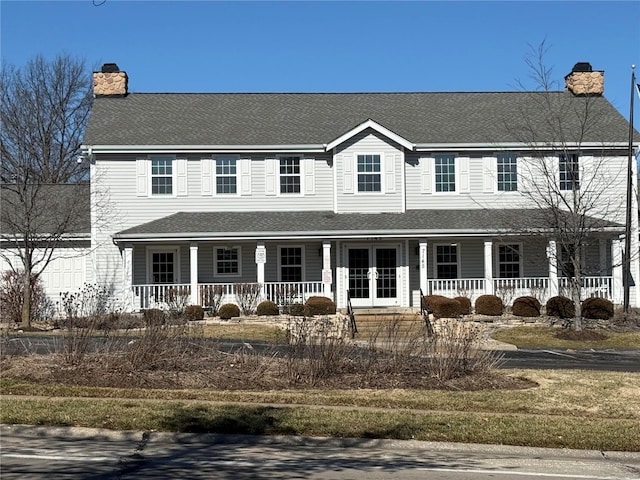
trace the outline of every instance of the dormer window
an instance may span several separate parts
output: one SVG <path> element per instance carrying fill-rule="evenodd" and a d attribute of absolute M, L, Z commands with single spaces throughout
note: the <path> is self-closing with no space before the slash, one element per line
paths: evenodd
<path fill-rule="evenodd" d="M 377 154 L 359 154 L 357 157 L 357 170 L 358 176 L 357 178 L 358 192 L 382 192 L 381 175 L 381 155 Z"/>

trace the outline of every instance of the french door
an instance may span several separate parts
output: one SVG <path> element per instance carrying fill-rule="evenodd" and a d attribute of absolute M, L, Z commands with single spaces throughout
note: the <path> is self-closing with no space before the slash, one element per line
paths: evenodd
<path fill-rule="evenodd" d="M 348 281 L 351 300 L 354 307 L 366 307 L 393 306 L 399 304 L 398 291 L 398 246 L 379 246 L 357 247 L 348 247 Z"/>

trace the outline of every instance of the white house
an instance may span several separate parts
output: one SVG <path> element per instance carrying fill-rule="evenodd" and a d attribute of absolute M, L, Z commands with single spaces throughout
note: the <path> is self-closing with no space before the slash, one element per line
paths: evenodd
<path fill-rule="evenodd" d="M 110 63 L 94 74 L 95 101 L 83 145 L 84 154 L 91 160 L 92 192 L 106 193 L 115 214 L 108 225 L 92 223 L 93 272 L 87 277 L 116 285 L 132 310 L 162 302 L 169 289 L 180 288 L 194 305 L 202 302 L 205 289 L 218 284 L 232 302 L 236 284 L 260 283 L 263 297 L 283 302 L 320 294 L 333 298 L 340 309 L 346 306 L 348 290 L 353 306 L 416 306 L 421 292 L 474 297 L 508 288 L 514 296 L 535 294 L 544 299 L 562 292 L 567 283 L 562 253 L 548 227 L 540 223 L 540 211 L 521 190 L 532 182 L 530 175 L 533 158 L 543 151 L 548 169 L 568 196 L 573 188 L 597 188 L 591 170 L 597 163 L 606 186 L 607 209 L 592 214 L 595 227 L 584 243 L 584 296 L 605 296 L 621 304 L 625 185 L 628 145 L 628 124 L 599 91 L 580 91 L 579 77 L 602 79 L 602 72 L 575 71 L 566 77 L 570 90 L 554 92 L 356 93 L 129 93 L 126 74 Z M 577 106 L 588 98 L 595 126 L 580 130 L 580 139 L 567 147 L 536 112 L 542 98 Z M 633 256 L 631 305 L 640 305 L 638 255 Z M 532 132 L 548 132 L 548 136 L 524 142 L 521 129 L 513 128 L 524 118 Z M 638 224 L 634 215 L 632 251 L 638 252 Z M 562 125 L 569 131 L 581 127 L 573 116 Z"/>

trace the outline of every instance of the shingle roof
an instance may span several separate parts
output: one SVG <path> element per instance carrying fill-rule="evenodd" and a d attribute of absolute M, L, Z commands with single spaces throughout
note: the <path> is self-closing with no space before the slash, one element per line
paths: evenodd
<path fill-rule="evenodd" d="M 537 225 L 549 225 L 549 221 L 539 218 L 545 211 L 533 209 L 508 209 L 499 211 L 478 209 L 474 210 L 410 210 L 404 213 L 386 213 L 368 214 L 350 213 L 336 214 L 330 211 L 262 212 L 181 212 L 119 232 L 113 237 L 117 240 L 153 238 L 174 239 L 178 238 L 207 239 L 232 237 L 253 238 L 284 237 L 303 237 L 307 236 L 333 238 L 353 236 L 434 235 L 445 233 L 449 236 L 474 234 L 509 233 L 523 233 L 535 230 Z M 593 228 L 623 230 L 622 226 L 608 221 L 591 219 Z"/>
<path fill-rule="evenodd" d="M 575 109 L 579 101 L 582 109 L 585 97 L 576 97 L 568 92 L 456 92 L 452 93 L 134 93 L 122 98 L 95 98 L 84 141 L 86 145 L 316 145 L 328 143 L 369 119 L 374 121 L 415 144 L 452 143 L 472 143 L 491 144 L 524 141 L 518 127 L 532 121 L 538 135 L 546 141 L 554 140 L 557 130 L 553 119 L 546 115 L 542 104 L 549 99 L 555 113 L 561 112 L 564 132 L 574 130 L 565 139 L 577 138 L 580 132 Z M 628 124 L 619 112 L 602 96 L 589 97 L 591 111 L 589 128 L 581 138 L 582 142 L 628 142 Z M 526 142 L 533 139 L 526 133 Z"/>
<path fill-rule="evenodd" d="M 61 226 L 64 234 L 89 234 L 91 230 L 90 219 L 90 186 L 87 182 L 79 184 L 43 184 L 28 186 L 23 192 L 20 185 L 6 184 L 0 184 L 0 234 L 5 236 L 14 234 L 21 235 L 27 230 L 32 234 L 45 234 L 60 233 Z"/>

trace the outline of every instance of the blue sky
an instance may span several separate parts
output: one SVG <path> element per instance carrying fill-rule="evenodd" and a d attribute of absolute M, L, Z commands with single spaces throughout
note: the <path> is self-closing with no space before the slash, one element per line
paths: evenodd
<path fill-rule="evenodd" d="M 518 89 L 517 80 L 534 89 L 523 58 L 544 40 L 550 48 L 545 59 L 563 89 L 563 78 L 577 61 L 589 61 L 597 70 L 605 70 L 605 95 L 625 117 L 629 117 L 630 65 L 636 63 L 640 74 L 640 1 L 492 2 L 374 2 L 358 1 L 290 2 L 126 1 L 108 0 L 98 7 L 90 0 L 37 2 L 0 0 L 0 51 L 3 61 L 19 66 L 38 53 L 51 57 L 62 51 L 85 59 L 93 69 L 106 62 L 115 62 L 128 73 L 131 92 L 232 92 L 443 91 L 505 91 Z M 636 126 L 640 121 L 640 110 L 636 109 Z"/>

